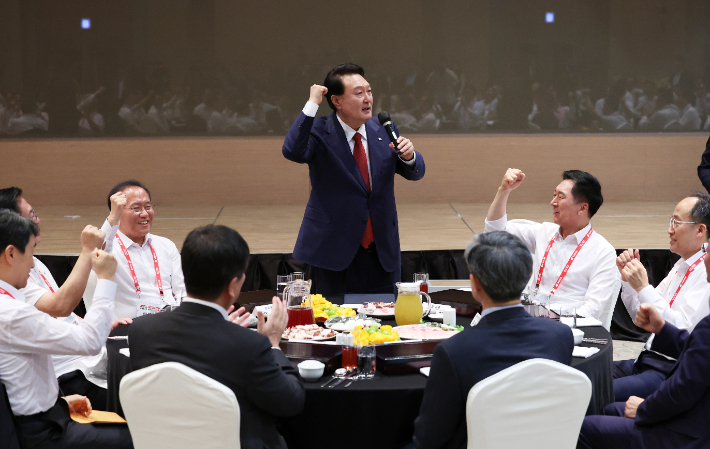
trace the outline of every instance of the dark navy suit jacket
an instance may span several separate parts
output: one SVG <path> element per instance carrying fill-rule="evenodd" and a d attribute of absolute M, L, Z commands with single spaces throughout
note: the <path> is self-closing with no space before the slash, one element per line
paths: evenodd
<path fill-rule="evenodd" d="M 644 427 L 649 426 L 658 427 L 695 438 L 699 438 L 706 435 L 710 426 L 710 315 L 699 322 L 692 333 L 679 329 L 667 322 L 654 339 L 652 349 L 678 359 L 668 377 L 659 387 L 657 391 L 648 397 L 637 409 L 636 423 L 644 434 Z M 644 441 L 644 447 L 654 447 L 653 441 Z"/>
<path fill-rule="evenodd" d="M 701 164 L 697 167 L 698 176 L 706 190 L 710 193 L 710 137 L 706 144 L 706 148 L 703 154 L 701 160 Z"/>
<path fill-rule="evenodd" d="M 301 412 L 305 399 L 305 390 L 299 375 L 281 350 L 272 349 L 267 337 L 227 321 L 217 310 L 197 303 L 184 302 L 176 311 L 138 317 L 130 326 L 128 335 L 132 369 L 136 370 L 163 362 L 174 361 L 190 367 L 225 385 L 234 392 L 239 404 L 241 419 L 240 439 L 242 448 L 249 449 L 276 448 L 281 447 L 276 427 L 276 418 L 295 415 Z"/>
<path fill-rule="evenodd" d="M 532 358 L 543 358 L 569 365 L 572 359 L 573 335 L 569 327 L 556 321 L 531 317 L 521 306 L 494 312 L 484 316 L 476 326 L 467 329 L 435 347 L 429 378 L 427 382 L 419 416 L 415 421 L 414 443 L 416 448 L 465 448 L 467 444 L 467 435 L 465 411 L 468 393 L 476 383 L 513 365 Z"/>
<path fill-rule="evenodd" d="M 369 151 L 372 186 L 372 193 L 368 192 L 365 182 L 356 164 L 343 130 L 334 113 L 325 117 L 309 117 L 301 113 L 287 134 L 282 150 L 285 157 L 295 162 L 308 164 L 312 189 L 293 254 L 296 259 L 314 266 L 340 272 L 347 268 L 355 257 L 366 228 L 368 216 L 372 218 L 374 239 L 381 264 L 386 271 L 398 273 L 401 262 L 397 216 L 394 193 L 394 178 L 395 172 L 409 180 L 420 180 L 426 172 L 422 154 L 416 153 L 416 163 L 411 167 L 404 163 L 389 146 L 390 141 L 385 130 L 374 117 L 365 123 Z"/>

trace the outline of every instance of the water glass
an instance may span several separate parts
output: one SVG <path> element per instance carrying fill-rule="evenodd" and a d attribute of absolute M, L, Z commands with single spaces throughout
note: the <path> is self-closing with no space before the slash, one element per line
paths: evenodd
<path fill-rule="evenodd" d="M 360 379 L 370 379 L 374 377 L 376 369 L 376 350 L 374 345 L 370 345 L 368 346 L 363 346 L 359 348 L 359 352 L 357 358 L 357 372 Z"/>
<path fill-rule="evenodd" d="M 427 273 L 420 272 L 418 273 L 414 273 L 413 278 L 413 282 L 418 283 L 416 282 L 420 282 L 420 291 L 423 292 L 428 293 L 429 278 L 429 274 Z"/>
<path fill-rule="evenodd" d="M 571 328 L 576 328 L 576 308 L 568 306 L 562 306 L 560 309 L 560 322 L 567 325 Z"/>
<path fill-rule="evenodd" d="M 288 281 L 303 280 L 305 279 L 304 274 L 303 272 L 294 272 L 289 275 Z"/>
<path fill-rule="evenodd" d="M 546 294 L 538 294 L 534 299 L 539 303 L 538 310 L 538 316 L 541 317 L 550 318 L 551 296 L 552 295 Z"/>
<path fill-rule="evenodd" d="M 276 280 L 276 285 L 277 295 L 281 300 L 285 299 L 283 297 L 283 292 L 289 281 L 290 276 L 288 275 L 277 275 Z"/>

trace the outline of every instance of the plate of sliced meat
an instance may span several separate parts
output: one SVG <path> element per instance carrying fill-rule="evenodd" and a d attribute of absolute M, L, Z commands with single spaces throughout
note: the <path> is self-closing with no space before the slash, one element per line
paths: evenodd
<path fill-rule="evenodd" d="M 460 332 L 464 328 L 461 326 L 451 326 L 434 323 L 428 323 L 424 324 L 419 324 L 399 326 L 392 329 L 397 331 L 402 340 L 412 339 L 423 340 L 444 340 Z"/>
<path fill-rule="evenodd" d="M 392 302 L 387 303 L 383 302 L 372 302 L 366 303 L 358 310 L 358 312 L 369 316 L 376 317 L 394 317 L 395 311 L 395 304 Z"/>
<path fill-rule="evenodd" d="M 282 335 L 282 339 L 289 340 L 301 340 L 322 341 L 334 339 L 337 333 L 331 329 L 326 329 L 314 324 L 312 325 L 300 325 L 285 329 L 284 333 Z"/>

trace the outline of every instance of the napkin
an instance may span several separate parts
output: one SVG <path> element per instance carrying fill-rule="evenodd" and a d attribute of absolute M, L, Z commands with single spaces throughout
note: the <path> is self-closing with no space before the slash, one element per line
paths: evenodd
<path fill-rule="evenodd" d="M 599 326 L 602 326 L 602 322 L 594 318 L 590 317 L 579 317 L 576 319 L 576 323 L 577 327 Z"/>
<path fill-rule="evenodd" d="M 420 368 L 420 373 L 428 377 L 429 377 L 430 369 L 430 367 L 422 367 L 424 368 Z"/>
<path fill-rule="evenodd" d="M 601 349 L 594 347 L 587 347 L 575 346 L 572 353 L 573 357 L 576 357 L 587 358 L 597 353 Z"/>
<path fill-rule="evenodd" d="M 117 414 L 112 412 L 102 411 L 93 410 L 91 414 L 87 417 L 76 413 L 70 413 L 70 417 L 73 421 L 84 424 L 93 423 L 127 423 L 124 419 Z"/>
<path fill-rule="evenodd" d="M 130 353 L 129 348 L 123 348 L 119 350 L 119 353 L 127 357 L 130 357 Z"/>

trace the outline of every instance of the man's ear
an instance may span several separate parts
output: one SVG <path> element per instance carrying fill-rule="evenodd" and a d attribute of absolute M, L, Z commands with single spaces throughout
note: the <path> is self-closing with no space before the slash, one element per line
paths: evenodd
<path fill-rule="evenodd" d="M 340 109 L 341 107 L 341 105 L 339 96 L 335 95 L 331 95 L 330 100 L 331 98 L 331 101 L 336 108 L 336 110 Z"/>
<path fill-rule="evenodd" d="M 472 290 L 476 292 L 482 291 L 483 290 L 479 280 L 472 274 L 470 274 L 470 278 Z"/>
<path fill-rule="evenodd" d="M 240 277 L 233 277 L 228 286 L 228 290 L 229 290 L 231 295 L 235 298 L 239 295 L 240 292 L 246 277 L 244 272 Z"/>
<path fill-rule="evenodd" d="M 589 204 L 585 202 L 580 204 L 580 212 L 588 215 L 589 213 Z"/>
<path fill-rule="evenodd" d="M 17 248 L 13 245 L 8 245 L 5 249 L 0 256 L 0 259 L 1 257 L 3 263 L 5 263 L 9 265 L 13 265 L 15 260 L 15 257 L 17 253 Z"/>

